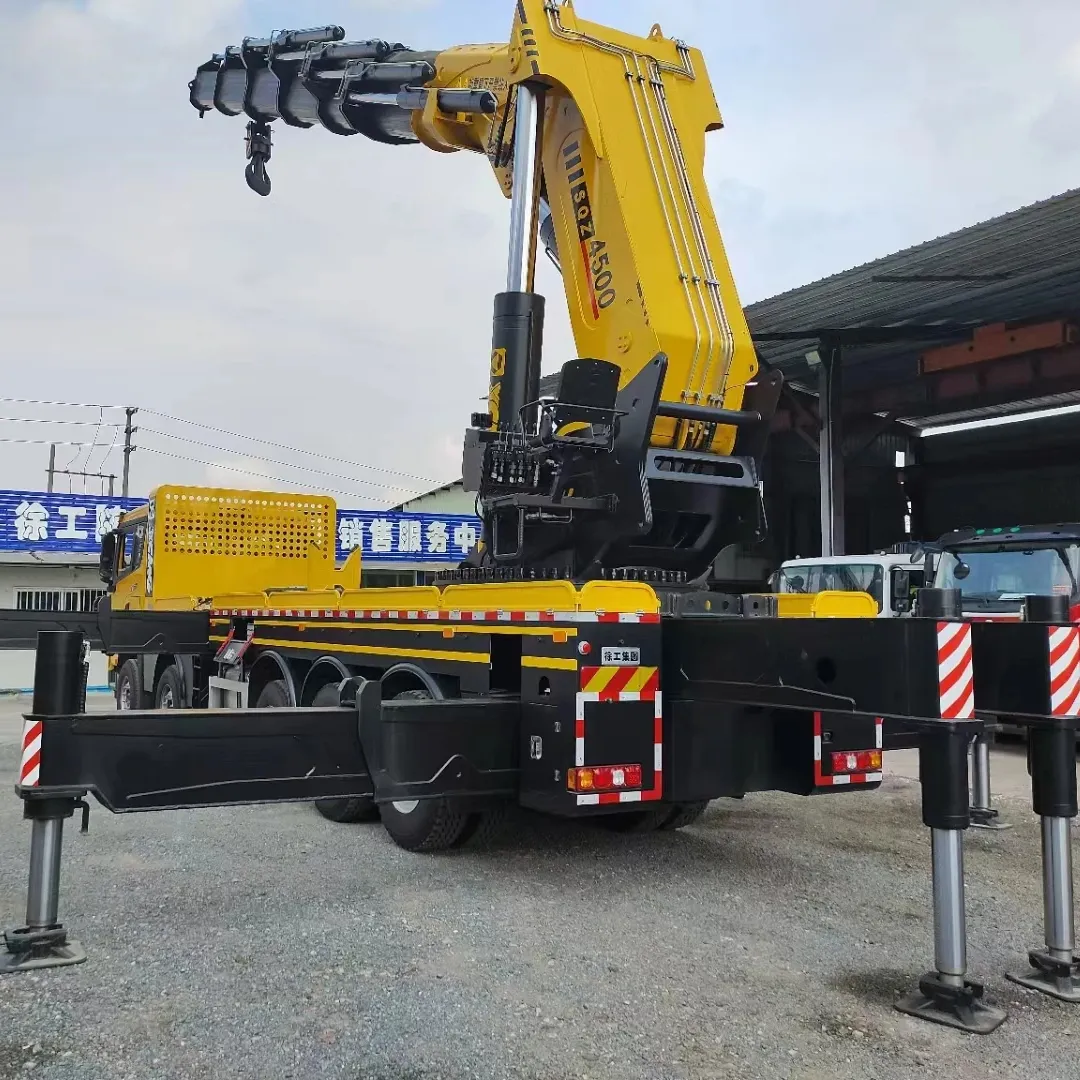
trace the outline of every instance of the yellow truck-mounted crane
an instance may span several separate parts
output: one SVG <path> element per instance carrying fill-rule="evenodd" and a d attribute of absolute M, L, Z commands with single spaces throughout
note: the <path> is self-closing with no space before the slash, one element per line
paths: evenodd
<path fill-rule="evenodd" d="M 198 110 L 248 115 L 248 182 L 258 192 L 268 194 L 272 121 L 451 152 L 467 150 L 485 155 L 511 205 L 506 291 L 496 296 L 487 412 L 474 417 L 466 439 L 463 467 L 466 488 L 478 491 L 486 529 L 471 565 L 580 578 L 644 567 L 649 573 L 702 574 L 725 544 L 763 535 L 758 467 L 779 390 L 779 377 L 760 372 L 704 179 L 705 136 L 722 123 L 702 55 L 654 26 L 644 38 L 580 20 L 571 3 L 520 0 L 508 42 L 421 52 L 383 41 L 345 42 L 339 26 L 245 40 L 200 67 L 189 89 Z M 540 238 L 561 269 L 578 358 L 563 366 L 557 401 L 538 401 L 544 299 L 534 291 L 535 262 Z"/>

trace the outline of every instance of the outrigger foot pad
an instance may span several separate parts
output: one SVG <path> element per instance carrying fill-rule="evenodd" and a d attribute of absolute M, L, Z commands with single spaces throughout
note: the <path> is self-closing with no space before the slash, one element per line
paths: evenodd
<path fill-rule="evenodd" d="M 989 1034 L 1002 1024 L 1008 1016 L 1006 1012 L 986 1004 L 983 1000 L 983 986 L 979 983 L 965 979 L 962 985 L 947 984 L 938 972 L 929 972 L 920 979 L 918 991 L 903 997 L 895 1003 L 898 1010 L 914 1017 L 967 1031 L 976 1034 Z"/>
<path fill-rule="evenodd" d="M 971 827 L 989 830 L 999 831 L 1008 829 L 1012 827 L 1010 823 L 1000 821 L 998 810 L 990 808 L 971 807 L 969 811 Z"/>
<path fill-rule="evenodd" d="M 62 926 L 58 926 L 42 929 L 23 928 L 7 931 L 2 935 L 7 950 L 0 953 L 0 975 L 45 968 L 69 966 L 84 962 L 88 957 L 78 942 L 70 939 Z"/>
<path fill-rule="evenodd" d="M 1007 973 L 1006 978 L 1017 984 L 1067 1002 L 1080 1003 L 1080 962 L 1075 958 L 1069 961 L 1055 957 L 1046 952 L 1034 950 L 1027 955 L 1032 969 L 1021 973 Z"/>

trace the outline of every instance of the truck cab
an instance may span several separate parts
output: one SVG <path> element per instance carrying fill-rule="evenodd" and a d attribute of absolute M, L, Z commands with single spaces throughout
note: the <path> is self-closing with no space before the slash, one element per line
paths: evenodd
<path fill-rule="evenodd" d="M 99 575 L 106 587 L 110 598 L 109 602 L 112 610 L 143 610 L 146 605 L 146 586 L 145 563 L 147 552 L 148 506 L 142 506 L 122 516 L 117 529 L 103 536 L 99 556 Z"/>
<path fill-rule="evenodd" d="M 894 618 L 909 615 L 913 608 L 916 591 L 924 584 L 924 568 L 921 554 L 907 552 L 803 558 L 785 561 L 773 577 L 772 588 L 777 593 L 863 592 L 869 595 L 877 605 L 879 618 Z"/>
<path fill-rule="evenodd" d="M 1074 623 L 1080 620 L 1080 523 L 960 529 L 945 535 L 937 545 L 933 583 L 936 588 L 961 589 L 964 616 L 978 620 L 1020 617 L 1024 596 L 1063 594 L 1069 597 L 1070 617 Z"/>

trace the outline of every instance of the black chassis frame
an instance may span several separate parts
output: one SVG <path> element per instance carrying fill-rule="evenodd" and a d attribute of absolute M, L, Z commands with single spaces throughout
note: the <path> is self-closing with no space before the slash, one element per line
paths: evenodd
<path fill-rule="evenodd" d="M 339 708 L 142 711 L 41 718 L 44 726 L 39 796 L 51 791 L 90 791 L 113 812 L 362 796 L 380 801 L 456 797 L 480 807 L 500 798 L 565 816 L 644 809 L 647 802 L 587 804 L 567 789 L 566 769 L 575 764 L 579 672 L 521 668 L 519 685 L 478 687 L 456 699 L 384 701 L 378 681 L 354 676 L 341 680 Z M 644 758 L 657 729 L 662 737 L 663 783 L 658 802 L 680 804 L 773 789 L 806 794 L 877 787 L 881 775 L 860 777 L 861 784 L 831 777 L 831 752 L 873 748 L 881 720 L 907 735 L 899 745 L 917 745 L 919 728 L 937 717 L 936 620 L 782 619 L 753 615 L 768 608 L 767 598 L 732 598 L 718 613 L 716 593 L 665 597 L 665 615 L 653 624 L 592 623 L 586 631 L 591 647 L 638 645 L 642 663 L 655 663 L 662 686 L 661 729 L 654 727 L 653 709 L 637 701 L 611 701 L 585 714 L 591 745 L 601 757 L 587 764 L 622 763 L 622 745 Z M 166 626 L 178 613 L 125 612 L 125 648 L 173 653 L 196 644 L 190 620 L 174 621 L 184 638 L 172 639 Z M 207 637 L 200 651 L 205 657 L 215 645 Z M 646 765 L 645 787 L 657 779 Z M 547 641 L 539 653 L 561 651 Z"/>

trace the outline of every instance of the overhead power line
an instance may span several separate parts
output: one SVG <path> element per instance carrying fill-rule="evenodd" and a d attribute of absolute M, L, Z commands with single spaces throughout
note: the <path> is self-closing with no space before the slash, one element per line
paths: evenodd
<path fill-rule="evenodd" d="M 378 481 L 360 479 L 352 476 L 296 464 L 278 459 L 266 458 L 260 456 L 260 460 L 270 464 L 322 476 L 351 481 L 358 484 L 394 491 L 415 492 L 418 488 L 378 482 Z M 152 434 L 168 438 L 172 438 L 187 444 L 224 453 L 236 454 L 242 452 L 236 450 L 210 443 L 174 435 L 149 428 L 141 428 L 143 434 Z"/>
<path fill-rule="evenodd" d="M 100 444 L 90 442 L 47 439 L 29 439 L 0 437 L 0 443 L 7 444 L 32 445 L 44 445 L 82 448 L 95 446 L 102 448 Z M 118 444 L 113 444 L 108 448 L 116 449 Z"/>
<path fill-rule="evenodd" d="M 0 403 L 33 405 L 72 408 L 86 408 L 98 410 L 108 409 L 113 410 L 123 410 L 125 406 L 117 405 L 81 402 L 68 402 L 62 401 L 13 397 L 0 397 Z"/>
<path fill-rule="evenodd" d="M 267 473 L 173 453 L 169 451 L 143 446 L 138 449 L 160 456 L 213 468 L 266 479 L 288 486 L 293 482 Z M 352 491 L 320 486 L 320 490 L 330 494 L 344 495 L 352 498 L 363 499 L 371 499 L 370 495 L 363 495 Z"/>
<path fill-rule="evenodd" d="M 151 409 L 139 409 L 143 414 L 255 444 L 387 476 L 415 482 L 421 486 L 403 486 L 361 480 L 355 476 L 320 470 L 283 461 L 266 459 L 271 464 L 392 490 L 413 493 L 441 483 L 432 478 L 373 465 L 334 455 L 326 454 L 196 421 Z M 95 427 L 95 436 L 91 443 L 48 440 L 1 439 L 0 443 L 53 444 L 75 448 L 77 458 L 80 449 L 90 447 L 86 457 L 88 464 L 95 448 L 106 450 L 106 456 L 120 446 L 116 443 L 104 446 L 96 442 L 102 428 L 107 422 L 103 414 L 107 410 L 124 411 L 127 405 L 0 396 L 0 403 L 65 408 L 93 409 L 99 412 L 98 420 L 69 420 L 49 418 L 0 417 L 0 422 L 33 423 Z M 244 451 L 202 442 L 171 433 L 153 429 L 143 429 L 148 433 L 221 452 L 237 454 Z M 112 425 L 116 431 L 119 425 Z"/>
<path fill-rule="evenodd" d="M 15 417 L 0 417 L 0 423 L 19 423 L 52 424 L 64 426 L 97 427 L 98 421 L 64 420 L 49 418 Z"/>
<path fill-rule="evenodd" d="M 269 440 L 174 416 L 150 409 L 142 409 L 143 413 L 178 423 L 276 448 L 346 465 L 354 468 L 379 472 L 404 479 L 416 480 L 425 485 L 436 485 L 438 482 L 430 478 L 357 462 L 349 459 L 302 449 L 291 445 Z M 177 439 L 181 436 L 169 436 Z"/>

